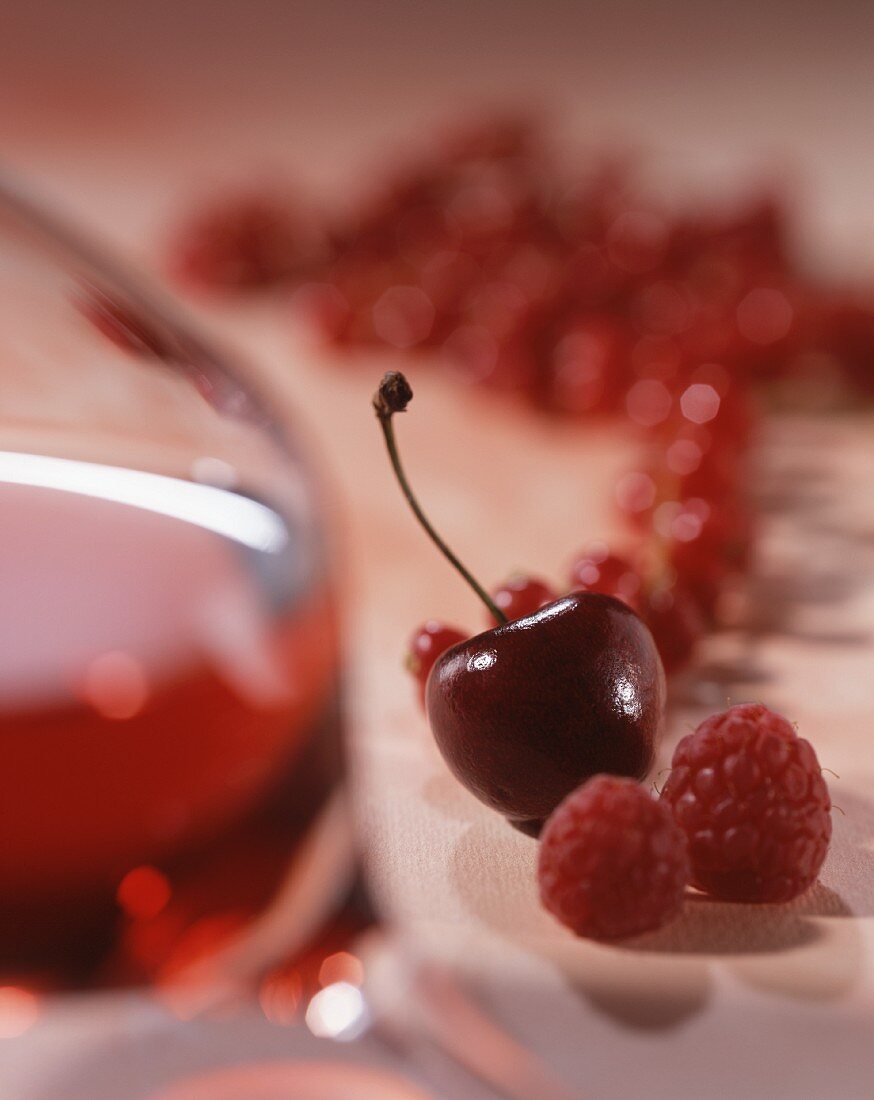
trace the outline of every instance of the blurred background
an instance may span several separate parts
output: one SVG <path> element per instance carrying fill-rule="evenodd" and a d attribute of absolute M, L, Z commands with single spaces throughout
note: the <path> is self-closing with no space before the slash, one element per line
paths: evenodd
<path fill-rule="evenodd" d="M 867 64 L 874 36 L 874 16 L 865 0 L 721 3 L 717 0 L 675 0 L 657 5 L 625 0 L 610 3 L 508 0 L 287 3 L 271 0 L 139 4 L 131 2 L 6 3 L 0 47 L 6 93 L 0 108 L 4 157 L 141 251 L 144 235 L 162 227 L 165 213 L 189 187 L 194 194 L 220 177 L 284 168 L 305 187 L 345 194 L 350 180 L 446 119 L 494 105 L 546 108 L 577 147 L 643 148 L 670 185 L 693 191 L 723 190 L 753 177 L 798 173 L 805 204 L 804 230 L 821 260 L 869 270 L 874 221 L 867 186 L 874 154 L 865 128 L 874 97 Z"/>

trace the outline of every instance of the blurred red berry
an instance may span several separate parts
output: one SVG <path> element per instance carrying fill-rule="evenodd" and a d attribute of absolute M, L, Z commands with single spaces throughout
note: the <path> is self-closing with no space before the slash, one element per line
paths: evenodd
<path fill-rule="evenodd" d="M 666 674 L 670 676 L 680 671 L 690 662 L 697 644 L 703 633 L 703 620 L 696 602 L 680 584 L 656 587 L 647 594 L 640 607 L 640 613 L 650 630 L 656 643 Z"/>
<path fill-rule="evenodd" d="M 639 470 L 630 472 L 623 476 L 617 484 L 615 492 L 617 505 L 624 517 L 634 525 L 646 527 L 657 499 L 657 484 L 653 473 Z"/>
<path fill-rule="evenodd" d="M 553 589 L 545 582 L 537 578 L 517 573 L 492 592 L 492 599 L 510 622 L 533 614 L 543 606 L 555 600 L 557 596 Z"/>
<path fill-rule="evenodd" d="M 636 568 L 625 558 L 612 554 L 605 543 L 593 543 L 576 558 L 571 568 L 569 582 L 572 590 L 592 591 L 617 597 L 636 609 L 641 592 L 642 584 L 640 575 Z"/>
<path fill-rule="evenodd" d="M 816 349 L 834 359 L 849 383 L 868 395 L 874 394 L 874 306 L 852 299 L 826 302 L 821 308 L 817 322 Z"/>
<path fill-rule="evenodd" d="M 501 116 L 481 119 L 444 129 L 440 141 L 440 152 L 450 162 L 483 161 L 532 156 L 540 151 L 541 134 L 535 119 L 525 115 L 506 114 Z"/>
<path fill-rule="evenodd" d="M 446 650 L 469 637 L 457 629 L 436 620 L 428 620 L 414 632 L 410 639 L 404 664 L 417 683 L 421 702 L 424 706 L 424 690 L 429 675 L 435 663 Z"/>
<path fill-rule="evenodd" d="M 352 314 L 352 310 L 348 301 L 339 288 L 329 282 L 316 283 L 312 282 L 301 286 L 293 292 L 290 301 L 292 315 L 304 324 L 311 335 L 324 344 L 343 344 L 348 336 Z"/>
<path fill-rule="evenodd" d="M 627 379 L 629 365 L 627 340 L 620 325 L 610 318 L 592 317 L 564 323 L 546 337 L 550 345 L 545 355 L 545 380 L 541 394 L 542 401 L 549 408 L 561 413 L 576 415 L 615 411 Z"/>
<path fill-rule="evenodd" d="M 285 204 L 264 196 L 236 196 L 216 203 L 199 212 L 184 226 L 174 242 L 170 259 L 172 271 L 182 282 L 205 288 L 227 290 L 249 290 L 267 287 L 299 276 L 313 260 L 315 245 L 311 228 Z"/>

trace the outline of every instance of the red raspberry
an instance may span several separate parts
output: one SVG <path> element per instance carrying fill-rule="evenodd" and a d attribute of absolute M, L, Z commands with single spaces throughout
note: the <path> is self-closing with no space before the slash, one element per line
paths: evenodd
<path fill-rule="evenodd" d="M 689 838 L 693 883 L 702 890 L 725 900 L 768 902 L 787 901 L 799 895 L 815 881 L 826 854 L 831 834 L 830 797 L 814 750 L 808 741 L 798 737 L 790 722 L 761 704 L 742 704 L 708 718 L 675 748 L 673 768 L 661 796 Z"/>
<path fill-rule="evenodd" d="M 549 817 L 542 833 L 538 867 L 541 902 L 556 918 L 579 935 L 610 942 L 660 927 L 678 913 L 689 876 L 687 843 L 665 804 L 653 799 L 649 792 L 631 779 L 599 774 L 568 796 Z"/>

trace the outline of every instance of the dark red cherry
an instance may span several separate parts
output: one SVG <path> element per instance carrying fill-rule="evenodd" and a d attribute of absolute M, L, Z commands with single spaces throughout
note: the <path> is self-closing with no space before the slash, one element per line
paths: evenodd
<path fill-rule="evenodd" d="M 545 818 L 569 792 L 596 773 L 606 772 L 642 779 L 652 764 L 661 725 L 665 692 L 662 666 L 651 632 L 627 605 L 611 597 L 593 593 L 575 593 L 548 604 L 530 616 L 499 626 L 451 647 L 436 662 L 426 688 L 426 710 L 438 746 L 455 776 L 483 802 L 505 815 L 514 826 L 536 836 Z"/>
<path fill-rule="evenodd" d="M 410 639 L 405 660 L 406 668 L 416 680 L 420 691 L 420 697 L 424 706 L 424 690 L 429 674 L 440 655 L 452 646 L 465 639 L 467 635 L 457 629 L 436 620 L 428 620 L 414 632 Z"/>
<path fill-rule="evenodd" d="M 400 460 L 393 422 L 394 415 L 406 410 L 414 394 L 401 372 L 389 371 L 372 401 L 395 475 L 411 510 L 431 540 L 482 600 L 499 626 L 449 647 L 435 662 L 426 685 L 426 708 L 434 737 L 453 773 L 483 802 L 504 814 L 521 831 L 537 836 L 546 817 L 570 791 L 598 772 L 643 778 L 653 761 L 664 708 L 665 676 L 653 637 L 643 621 L 624 602 L 600 593 L 578 592 L 546 604 L 532 614 L 511 621 L 434 529 L 413 493 Z"/>
<path fill-rule="evenodd" d="M 556 593 L 551 587 L 540 579 L 522 574 L 514 574 L 502 585 L 493 591 L 492 598 L 497 606 L 506 618 L 511 621 L 534 613 L 540 608 L 556 599 Z M 492 622 L 497 621 L 492 617 Z"/>

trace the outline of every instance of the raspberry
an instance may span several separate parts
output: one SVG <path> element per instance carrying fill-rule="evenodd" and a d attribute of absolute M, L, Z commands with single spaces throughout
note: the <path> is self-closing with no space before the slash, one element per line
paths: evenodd
<path fill-rule="evenodd" d="M 814 751 L 808 740 L 798 737 L 790 722 L 761 704 L 742 704 L 708 718 L 679 743 L 674 753 L 672 771 L 661 795 L 689 839 L 693 884 L 702 890 L 724 900 L 767 902 L 787 901 L 799 895 L 815 881 L 826 854 L 831 834 L 830 797 Z"/>
<path fill-rule="evenodd" d="M 602 941 L 617 940 L 660 927 L 679 912 L 689 875 L 687 845 L 682 830 L 677 827 L 666 805 L 653 799 L 648 791 L 630 779 L 599 774 L 568 796 L 548 818 L 541 837 L 538 871 L 541 901 L 556 918 L 579 935 Z"/>

